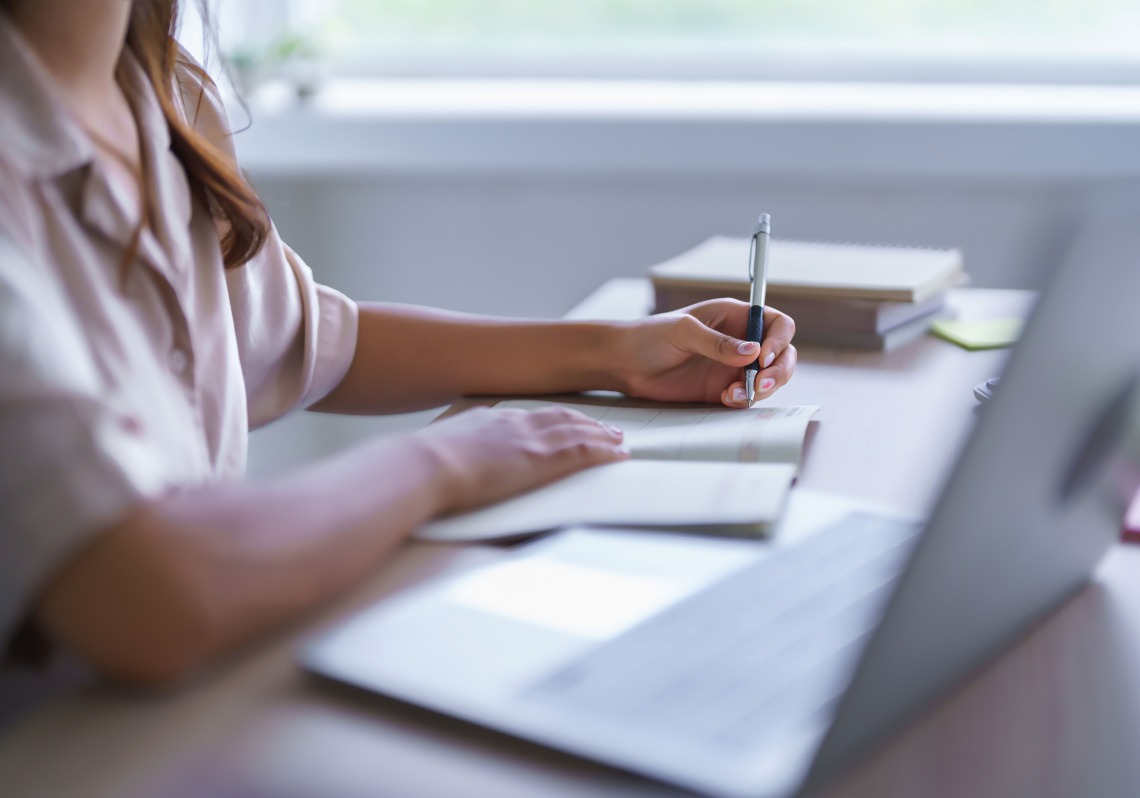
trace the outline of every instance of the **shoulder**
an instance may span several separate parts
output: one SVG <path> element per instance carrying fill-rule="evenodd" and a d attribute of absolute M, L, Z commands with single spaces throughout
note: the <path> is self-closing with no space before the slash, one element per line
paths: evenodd
<path fill-rule="evenodd" d="M 174 79 L 175 100 L 187 125 L 217 148 L 230 155 L 235 155 L 232 139 L 232 131 L 221 92 L 217 84 L 202 65 L 184 48 L 179 44 L 175 62 Z"/>

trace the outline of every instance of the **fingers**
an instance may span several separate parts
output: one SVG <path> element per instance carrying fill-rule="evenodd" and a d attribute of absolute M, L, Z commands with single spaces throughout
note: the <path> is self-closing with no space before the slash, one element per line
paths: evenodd
<path fill-rule="evenodd" d="M 675 344 L 682 350 L 700 355 L 723 364 L 736 367 L 742 367 L 754 361 L 762 348 L 757 343 L 744 341 L 714 329 L 692 315 L 682 314 L 677 317 L 676 336 Z"/>
<path fill-rule="evenodd" d="M 525 447 L 529 456 L 529 478 L 536 485 L 549 483 L 590 467 L 621 461 L 629 457 L 629 450 L 622 446 L 623 434 L 619 428 L 598 421 L 578 412 L 561 408 L 552 408 L 530 412 L 526 421 L 531 428 L 529 432 L 530 442 Z"/>
<path fill-rule="evenodd" d="M 790 344 L 774 359 L 769 367 L 761 370 L 756 377 L 756 401 L 767 398 L 788 382 L 794 371 L 798 358 L 798 353 L 794 345 Z M 737 408 L 748 407 L 744 382 L 738 380 L 730 385 L 721 395 L 721 401 L 725 406 Z"/>
<path fill-rule="evenodd" d="M 735 320 L 730 320 L 728 316 L 742 316 L 741 325 L 747 317 L 747 305 L 739 302 L 726 306 L 724 301 L 693 306 L 693 312 L 680 315 L 678 319 L 678 344 L 681 348 L 730 366 L 745 366 L 758 358 L 762 368 L 770 367 L 790 344 L 795 332 L 795 324 L 792 318 L 771 307 L 765 307 L 763 341 L 759 348 L 752 342 L 745 341 L 720 331 L 717 327 L 724 325 L 731 329 L 736 327 Z"/>
<path fill-rule="evenodd" d="M 532 420 L 538 429 L 539 438 L 553 449 L 572 447 L 580 443 L 594 443 L 616 447 L 622 443 L 623 433 L 620 428 L 594 420 L 584 415 L 574 414 L 578 417 L 567 417 L 561 412 L 552 413 L 549 418 L 540 414 L 544 411 L 536 411 L 532 416 Z"/>
<path fill-rule="evenodd" d="M 529 414 L 529 421 L 535 429 L 536 439 L 540 444 L 541 454 L 587 465 L 621 459 L 628 456 L 628 451 L 621 446 L 624 435 L 620 428 L 596 420 L 576 411 L 564 408 L 550 408 L 535 411 Z"/>
<path fill-rule="evenodd" d="M 452 512 L 481 506 L 549 483 L 586 468 L 627 459 L 630 453 L 622 446 L 621 429 L 597 421 L 581 413 L 566 408 L 546 408 L 538 410 L 475 408 L 439 422 L 416 434 L 437 467 L 441 488 L 438 512 Z"/>
<path fill-rule="evenodd" d="M 764 333 L 760 359 L 761 366 L 765 369 L 774 366 L 776 359 L 780 357 L 790 345 L 795 332 L 795 324 L 793 319 L 785 314 L 771 307 L 765 307 L 764 314 Z M 776 386 L 784 384 L 780 381 Z"/>

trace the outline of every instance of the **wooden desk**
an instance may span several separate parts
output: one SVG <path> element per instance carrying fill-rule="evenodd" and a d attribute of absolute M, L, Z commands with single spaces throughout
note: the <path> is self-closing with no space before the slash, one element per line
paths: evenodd
<path fill-rule="evenodd" d="M 172 695 L 147 696 L 104 685 L 83 689 L 51 704 L 0 737 L 0 793 L 6 796 L 374 796 L 493 796 L 497 798 L 680 795 L 675 789 L 379 698 L 318 683 L 296 670 L 290 655 L 298 639 L 318 625 L 394 591 L 449 569 L 468 567 L 503 556 L 499 549 L 409 545 L 373 582 L 319 616 L 251 646 Z M 827 794 L 881 796 L 1107 796 L 1140 794 L 1140 766 L 1132 752 L 1140 716 L 1140 549 L 1120 547 L 1111 552 L 1092 587 L 883 747 L 872 759 L 830 787 Z M 969 353 L 931 337 L 889 355 L 803 348 L 796 378 L 776 399 L 782 404 L 819 403 L 824 407 L 808 453 L 803 485 L 919 509 L 929 508 L 942 477 L 975 417 L 974 384 L 999 372 L 1005 352 Z M 635 315 L 648 307 L 648 289 L 642 281 L 616 281 L 603 287 L 574 312 L 575 317 Z M 1028 296 L 1017 292 L 969 290 L 954 295 L 962 314 L 1005 315 L 1024 308 Z"/>

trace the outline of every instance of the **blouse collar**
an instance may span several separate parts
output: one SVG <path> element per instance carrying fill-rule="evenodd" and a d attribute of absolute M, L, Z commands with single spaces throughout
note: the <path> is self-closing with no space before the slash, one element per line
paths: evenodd
<path fill-rule="evenodd" d="M 0 142 L 4 142 L 3 156 L 17 172 L 31 178 L 54 178 L 90 164 L 95 156 L 95 148 L 89 136 L 66 109 L 50 76 L 31 48 L 4 14 L 0 13 L 0 122 Z M 167 124 L 152 87 L 134 56 L 124 48 L 120 63 L 120 73 L 139 128 L 140 137 L 151 153 L 161 153 L 169 149 L 170 139 Z"/>

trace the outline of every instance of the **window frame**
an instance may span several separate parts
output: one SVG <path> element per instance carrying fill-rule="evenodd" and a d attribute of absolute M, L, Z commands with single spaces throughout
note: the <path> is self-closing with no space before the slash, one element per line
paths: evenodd
<path fill-rule="evenodd" d="M 402 52 L 363 57 L 325 58 L 325 68 L 330 76 L 364 78 L 612 80 L 696 81 L 1017 84 L 1068 85 L 1140 85 L 1140 57 L 1075 54 L 1026 54 L 1014 56 L 974 55 L 867 54 L 851 52 L 823 53 L 791 50 L 759 56 L 669 52 L 585 54 L 569 51 L 538 54 L 438 51 Z"/>
<path fill-rule="evenodd" d="M 979 48 L 972 52 L 927 46 L 883 52 L 881 48 L 779 46 L 768 45 L 764 54 L 747 53 L 743 48 L 693 49 L 610 47 L 588 53 L 573 47 L 546 47 L 542 52 L 419 48 L 373 55 L 323 56 L 325 72 L 334 77 L 373 78 L 623 80 L 674 80 L 763 81 L 1092 85 L 1140 85 L 1140 53 L 1093 51 L 1089 49 L 1024 48 L 1013 52 Z M 320 0 L 236 0 L 243 8 L 235 13 L 232 0 L 227 5 L 229 17 L 244 17 L 243 29 L 256 32 L 263 40 L 315 24 L 329 11 Z M 269 2 L 279 13 L 267 31 L 264 5 Z"/>

